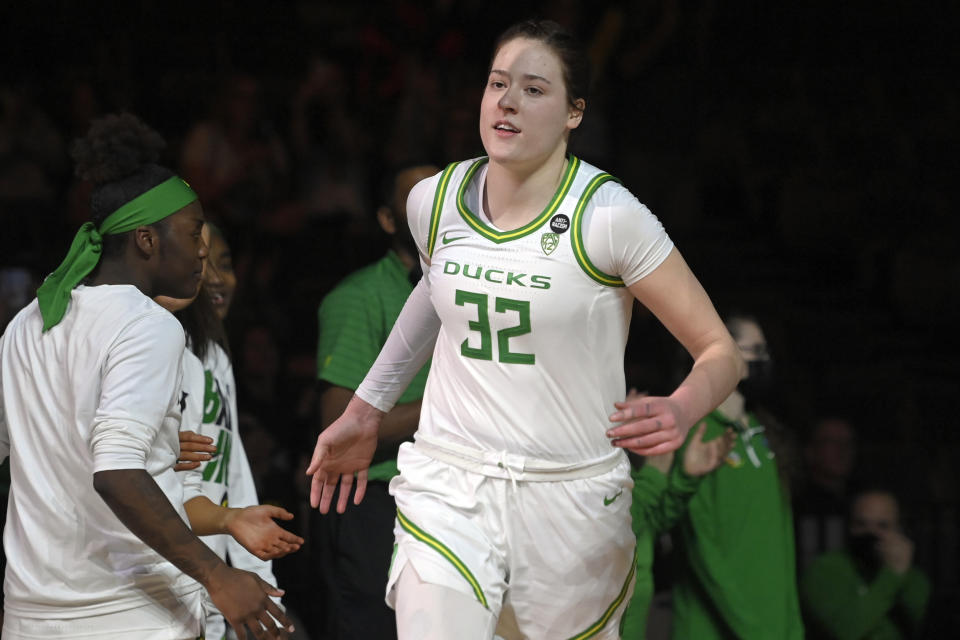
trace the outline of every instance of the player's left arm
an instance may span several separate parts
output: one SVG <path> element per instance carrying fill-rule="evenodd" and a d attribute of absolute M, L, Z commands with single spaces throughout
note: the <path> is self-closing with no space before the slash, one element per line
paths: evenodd
<path fill-rule="evenodd" d="M 656 316 L 694 358 L 693 370 L 669 397 L 649 397 L 618 403 L 610 421 L 623 423 L 607 432 L 616 445 L 643 455 L 655 455 L 675 450 L 682 444 L 692 425 L 721 403 L 733 390 L 746 370 L 737 348 L 703 288 L 678 251 L 657 218 L 628 191 L 619 185 L 608 183 L 596 192 L 595 203 L 584 220 L 584 243 L 587 253 L 605 273 L 618 275 L 633 296 Z"/>
<path fill-rule="evenodd" d="M 654 314 L 694 359 L 693 369 L 669 397 L 650 397 L 618 403 L 610 420 L 624 423 L 610 430 L 607 435 L 616 439 L 614 444 L 644 455 L 653 455 L 676 449 L 681 445 L 692 425 L 720 404 L 735 388 L 746 369 L 736 345 L 713 306 L 708 296 L 675 247 L 667 257 L 653 272 L 629 286 L 630 293 Z"/>

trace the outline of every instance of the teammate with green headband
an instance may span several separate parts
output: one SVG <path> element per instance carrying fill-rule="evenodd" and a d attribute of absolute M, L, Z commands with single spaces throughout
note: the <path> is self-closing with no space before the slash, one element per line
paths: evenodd
<path fill-rule="evenodd" d="M 78 176 L 95 184 L 91 199 L 92 220 L 79 231 L 65 262 L 42 284 L 37 299 L 12 319 L 0 341 L 0 460 L 11 458 L 11 486 L 4 544 L 8 555 L 5 590 L 3 640 L 24 640 L 28 638 L 193 639 L 203 635 L 203 588 L 243 639 L 247 627 L 259 638 L 281 638 L 290 621 L 269 597 L 283 594 L 253 574 L 228 567 L 189 529 L 183 503 L 186 490 L 173 468 L 179 453 L 178 430 L 185 399 L 181 382 L 185 335 L 177 319 L 151 299 L 159 295 L 190 299 L 199 287 L 208 250 L 201 237 L 204 213 L 192 190 L 169 170 L 156 164 L 163 139 L 131 115 L 99 119 L 74 149 Z"/>
<path fill-rule="evenodd" d="M 58 324 L 65 314 L 71 291 L 96 267 L 101 258 L 102 236 L 126 233 L 157 222 L 197 201 L 197 195 L 181 178 L 173 176 L 127 203 L 108 216 L 99 227 L 90 221 L 84 224 L 77 233 L 66 258 L 61 264 L 45 281 L 38 290 L 38 299 L 41 313 L 44 319 L 44 332 Z"/>

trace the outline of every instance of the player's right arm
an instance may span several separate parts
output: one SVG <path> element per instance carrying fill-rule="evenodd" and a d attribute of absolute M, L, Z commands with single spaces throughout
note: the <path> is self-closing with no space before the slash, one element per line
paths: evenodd
<path fill-rule="evenodd" d="M 425 228 L 428 224 L 437 177 L 419 182 L 412 190 L 407 201 L 408 221 L 424 265 L 424 274 L 408 298 L 379 356 L 356 392 L 350 399 L 342 415 L 319 435 L 307 474 L 312 476 L 310 502 L 323 513 L 328 512 L 338 483 L 342 485 L 337 510 L 343 513 L 356 474 L 357 487 L 353 502 L 358 505 L 365 493 L 368 469 L 376 449 L 380 428 L 384 418 L 431 355 L 440 329 L 440 320 L 431 301 L 429 275 L 429 258 L 426 254 Z"/>
<path fill-rule="evenodd" d="M 397 443 L 407 440 L 415 433 L 418 427 L 421 405 L 421 399 L 406 403 L 398 404 L 383 416 L 378 430 L 378 442 L 395 447 Z M 320 398 L 321 428 L 325 428 L 336 420 L 345 410 L 355 392 L 347 387 L 332 385 L 323 391 Z"/>
<path fill-rule="evenodd" d="M 257 638 L 278 637 L 271 616 L 289 628 L 290 622 L 268 596 L 278 592 L 255 576 L 228 567 L 192 533 L 146 468 L 146 460 L 180 383 L 180 361 L 184 346 L 183 330 L 172 316 L 154 314 L 145 316 L 125 327 L 111 345 L 102 367 L 101 394 L 91 429 L 89 444 L 93 460 L 93 487 L 117 517 L 132 533 L 179 569 L 205 586 L 214 602 L 242 639 L 246 636 L 242 626 L 247 625 Z M 263 632 L 261 622 L 271 631 Z"/>
<path fill-rule="evenodd" d="M 282 636 L 275 626 L 274 618 L 289 630 L 292 623 L 268 596 L 282 596 L 283 592 L 269 585 L 253 574 L 229 567 L 190 531 L 151 476 L 143 469 L 115 469 L 95 472 L 93 480 L 94 488 L 120 520 L 135 535 L 182 571 L 196 580 L 206 588 L 214 603 L 242 639 L 246 636 L 242 626 L 248 626 L 257 638 L 278 638 Z M 271 631 L 262 631 L 261 622 L 264 627 Z"/>

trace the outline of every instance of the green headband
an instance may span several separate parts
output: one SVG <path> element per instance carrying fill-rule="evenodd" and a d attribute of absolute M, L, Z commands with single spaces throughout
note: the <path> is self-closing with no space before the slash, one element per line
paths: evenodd
<path fill-rule="evenodd" d="M 102 247 L 102 236 L 129 232 L 141 226 L 153 224 L 180 210 L 198 199 L 196 194 L 182 178 L 174 176 L 140 195 L 110 214 L 98 228 L 91 222 L 83 224 L 73 240 L 67 256 L 57 269 L 47 277 L 37 292 L 39 307 L 44 322 L 43 331 L 48 330 L 59 323 L 65 314 L 72 290 L 96 267 L 100 259 Z"/>

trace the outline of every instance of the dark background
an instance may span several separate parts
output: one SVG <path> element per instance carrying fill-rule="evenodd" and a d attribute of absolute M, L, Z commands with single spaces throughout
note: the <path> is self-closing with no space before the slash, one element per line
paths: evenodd
<path fill-rule="evenodd" d="M 956 224 L 960 98 L 957 3 L 895 0 L 799 3 L 662 0 L 623 2 L 543 2 L 527 14 L 552 17 L 577 33 L 590 47 L 596 76 L 583 127 L 572 138 L 571 151 L 614 174 L 658 215 L 721 311 L 739 309 L 758 315 L 768 334 L 779 380 L 772 411 L 800 438 L 816 416 L 833 411 L 848 417 L 859 430 L 859 474 L 893 479 L 905 496 L 921 563 L 931 573 L 940 597 L 956 594 L 959 440 L 954 420 L 957 399 L 960 314 Z M 55 268 L 85 215 L 87 187 L 70 175 L 69 142 L 85 132 L 91 118 L 124 109 L 138 114 L 168 139 L 166 165 L 181 169 L 183 149 L 198 123 L 214 121 L 240 79 L 257 94 L 252 136 L 286 158 L 244 207 L 232 207 L 230 198 L 204 205 L 231 238 L 241 285 L 228 323 L 241 392 L 239 401 L 267 496 L 298 509 L 302 503 L 288 471 L 300 467 L 315 435 L 313 378 L 317 304 L 341 276 L 381 256 L 387 245 L 372 216 L 384 181 L 393 167 L 426 160 L 437 165 L 481 154 L 476 119 L 491 43 L 501 29 L 522 17 L 516 2 L 385 1 L 328 3 L 144 2 L 110 4 L 39 1 L 0 8 L 0 221 L 0 267 L 26 266 L 39 277 Z M 652 391 L 665 391 L 676 349 L 655 320 L 639 311 L 627 354 L 630 383 Z M 334 199 L 316 184 L 337 185 L 344 192 Z M 325 80 L 312 85 L 305 80 L 319 67 Z M 295 113 L 302 114 L 310 133 L 297 130 Z"/>

